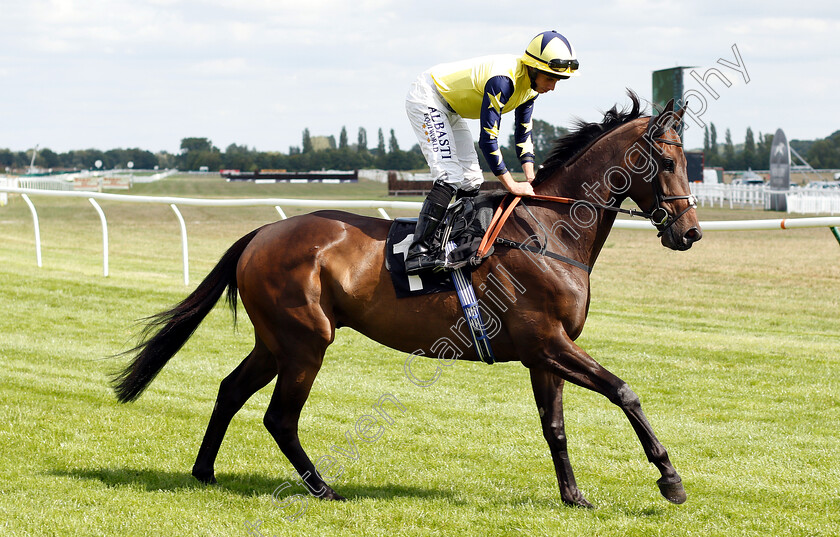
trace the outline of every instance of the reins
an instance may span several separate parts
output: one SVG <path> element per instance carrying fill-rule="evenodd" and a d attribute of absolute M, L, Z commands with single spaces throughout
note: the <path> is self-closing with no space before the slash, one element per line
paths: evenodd
<path fill-rule="evenodd" d="M 597 203 L 565 197 L 535 194 L 524 198 L 572 205 L 579 202 L 584 203 L 589 207 L 626 214 L 632 217 L 648 218 L 657 229 L 659 237 L 686 213 L 697 205 L 693 195 L 664 196 L 659 181 L 653 181 L 655 197 L 654 207 L 649 211 L 645 211 L 638 209 L 626 209 L 616 206 Z M 498 243 L 506 246 L 523 248 L 550 257 L 561 260 L 589 271 L 591 268 L 576 261 L 546 251 L 545 247 L 538 249 L 506 239 L 498 239 L 499 235 L 503 226 L 523 197 L 507 194 L 495 211 L 487 230 L 479 246 L 476 258 L 481 259 L 487 255 L 494 244 Z M 682 199 L 688 200 L 689 205 L 674 217 L 661 204 Z M 661 138 L 653 138 L 656 142 L 683 147 L 680 141 Z M 511 200 L 506 207 L 504 202 Z"/>
<path fill-rule="evenodd" d="M 504 224 L 520 201 L 524 199 L 531 199 L 572 205 L 579 202 L 585 203 L 590 207 L 626 214 L 632 217 L 641 217 L 650 219 L 653 214 L 637 209 L 629 209 L 565 197 L 535 194 L 531 196 L 515 196 L 508 194 L 502 201 L 493 216 L 486 232 L 480 244 L 477 254 L 479 258 L 485 257 L 494 243 L 499 242 L 498 236 Z M 504 240 L 500 244 L 509 245 L 514 241 Z M 506 208 L 504 203 L 511 200 Z"/>

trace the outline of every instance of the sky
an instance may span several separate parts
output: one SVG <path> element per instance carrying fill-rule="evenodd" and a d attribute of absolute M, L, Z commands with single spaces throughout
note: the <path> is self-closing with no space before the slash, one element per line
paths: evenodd
<path fill-rule="evenodd" d="M 634 89 L 643 99 L 651 99 L 651 72 L 684 65 L 688 107 L 695 112 L 683 137 L 690 149 L 703 146 L 703 125 L 714 123 L 721 143 L 728 127 L 736 144 L 743 142 L 747 126 L 757 135 L 783 129 L 789 139 L 821 139 L 840 129 L 840 5 L 835 1 L 690 1 L 620 0 L 578 3 L 537 0 L 518 3 L 508 1 L 288 0 L 0 0 L 0 147 L 22 152 L 38 145 L 60 153 L 75 149 L 135 148 L 178 153 L 182 137 L 206 137 L 222 150 L 234 143 L 262 151 L 288 152 L 290 146 L 300 146 L 305 127 L 313 134 L 337 137 L 344 126 L 353 144 L 361 127 L 367 131 L 368 146 L 375 146 L 378 128 L 384 130 L 386 143 L 393 128 L 402 150 L 417 143 L 405 114 L 404 99 L 409 85 L 418 74 L 435 64 L 491 54 L 521 54 L 534 34 L 553 29 L 565 35 L 575 48 L 581 65 L 579 77 L 558 83 L 555 91 L 538 97 L 533 118 L 568 128 L 576 118 L 596 122 L 613 104 L 627 105 L 626 88 Z M 502 140 L 512 132 L 513 115 L 503 115 Z M 478 122 L 470 122 L 477 138 Z"/>

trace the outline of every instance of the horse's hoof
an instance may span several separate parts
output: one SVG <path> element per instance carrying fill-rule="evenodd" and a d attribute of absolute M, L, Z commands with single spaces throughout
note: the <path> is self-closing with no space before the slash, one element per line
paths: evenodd
<path fill-rule="evenodd" d="M 687 497 L 685 490 L 680 479 L 678 477 L 676 482 L 669 483 L 665 481 L 665 478 L 661 478 L 657 481 L 661 494 L 670 502 L 676 504 L 682 504 L 686 501 Z"/>
<path fill-rule="evenodd" d="M 203 472 L 199 471 L 194 468 L 192 471 L 192 475 L 198 480 L 203 483 L 209 485 L 213 485 L 217 483 L 214 472 Z"/>
<path fill-rule="evenodd" d="M 564 503 L 569 506 L 578 508 L 587 509 L 594 509 L 594 506 L 589 502 L 581 495 L 580 495 L 575 498 L 571 500 L 563 499 Z"/>
<path fill-rule="evenodd" d="M 326 493 L 320 496 L 320 499 L 325 500 L 346 502 L 347 500 L 346 498 L 340 495 L 330 488 Z"/>

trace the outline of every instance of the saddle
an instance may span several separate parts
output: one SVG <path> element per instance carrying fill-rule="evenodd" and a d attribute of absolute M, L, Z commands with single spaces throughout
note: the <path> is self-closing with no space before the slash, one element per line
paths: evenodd
<path fill-rule="evenodd" d="M 442 271 L 450 271 L 467 266 L 473 267 L 477 266 L 488 256 L 492 253 L 492 249 L 478 256 L 479 247 L 491 223 L 495 211 L 504 197 L 505 193 L 486 193 L 471 197 L 464 197 L 459 199 L 449 207 L 435 235 L 432 246 L 433 253 L 444 255 L 446 264 Z"/>
<path fill-rule="evenodd" d="M 469 273 L 482 262 L 492 251 L 480 257 L 476 253 L 493 217 L 494 212 L 504 197 L 504 193 L 487 193 L 472 197 L 465 197 L 458 200 L 449 207 L 440 226 L 438 227 L 431 245 L 433 253 L 446 257 L 446 265 L 442 271 L 423 273 L 417 276 L 406 276 L 404 265 L 405 256 L 414 234 L 417 218 L 397 218 L 391 225 L 386 243 L 386 266 L 391 274 L 398 296 L 409 296 L 454 290 L 449 273 L 456 269 L 462 268 Z"/>

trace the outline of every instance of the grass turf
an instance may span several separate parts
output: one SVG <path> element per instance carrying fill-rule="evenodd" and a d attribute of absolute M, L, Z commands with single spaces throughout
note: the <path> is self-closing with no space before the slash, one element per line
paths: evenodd
<path fill-rule="evenodd" d="M 840 441 L 836 432 L 840 414 L 840 331 L 837 326 L 840 249 L 827 229 L 775 232 L 711 232 L 688 253 L 663 250 L 652 233 L 614 230 L 593 273 L 593 302 L 580 345 L 633 387 L 685 483 L 690 500 L 683 506 L 671 506 L 657 494 L 655 469 L 648 464 L 625 416 L 602 397 L 570 385 L 566 391 L 567 434 L 579 485 L 597 510 L 568 509 L 562 505 L 525 371 L 519 364 L 486 365 L 455 362 L 432 387 L 422 389 L 405 380 L 404 356 L 343 328 L 329 352 L 301 420 L 301 439 L 313 460 L 331 453 L 345 466 L 333 487 L 352 501 L 344 503 L 309 501 L 305 513 L 293 522 L 272 501 L 272 491 L 287 482 L 281 501 L 303 491 L 261 421 L 272 387 L 258 392 L 232 422 L 217 462 L 218 487 L 201 486 L 189 474 L 219 383 L 250 349 L 250 328 L 244 315 L 234 333 L 228 312 L 219 305 L 138 402 L 119 406 L 107 386 L 107 377 L 123 360 L 105 358 L 132 345 L 136 319 L 178 302 L 189 290 L 182 285 L 177 223 L 169 208 L 102 202 L 110 224 L 110 278 L 102 278 L 99 220 L 87 202 L 32 196 L 41 216 L 45 268 L 36 269 L 32 225 L 26 205 L 17 197 L 0 210 L 0 366 L 0 535 L 247 535 L 247 522 L 269 535 L 835 535 L 840 524 Z M 191 281 L 199 281 L 234 239 L 276 216 L 271 208 L 219 209 L 181 207 L 190 232 Z M 385 198 L 383 185 L 230 185 L 208 178 L 178 177 L 134 189 L 145 195 Z M 376 442 L 363 443 L 353 434 L 354 423 L 384 394 L 392 394 L 406 407 Z M 701 219 L 768 218 L 774 215 L 757 211 L 701 209 Z M 358 460 L 350 462 L 332 449 L 347 447 L 347 432 L 356 440 Z"/>

